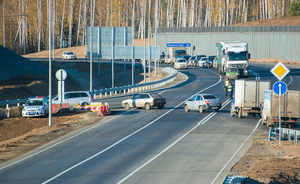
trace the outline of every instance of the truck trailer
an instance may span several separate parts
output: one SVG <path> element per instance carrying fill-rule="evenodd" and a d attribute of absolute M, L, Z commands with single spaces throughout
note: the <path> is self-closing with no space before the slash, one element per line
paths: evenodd
<path fill-rule="evenodd" d="M 217 53 L 215 68 L 216 69 L 217 69 L 220 74 L 225 74 L 227 69 L 227 68 L 232 67 L 238 68 L 240 75 L 238 76 L 243 77 L 247 77 L 249 72 L 248 63 L 249 58 L 250 60 L 250 55 L 248 52 L 248 43 L 246 42 L 235 41 L 232 41 L 228 42 L 220 42 L 216 43 Z"/>
<path fill-rule="evenodd" d="M 300 91 L 290 90 L 288 90 L 285 94 L 281 96 L 281 123 L 283 126 L 287 126 L 291 128 L 296 126 L 297 124 L 297 120 L 300 116 Z M 264 93 L 264 103 L 262 113 L 262 124 L 267 124 L 267 126 L 273 126 L 279 123 L 279 96 L 272 91 L 270 90 L 265 90 Z"/>
<path fill-rule="evenodd" d="M 270 81 L 251 80 L 237 79 L 239 80 L 235 80 L 235 86 L 234 97 L 232 105 L 230 111 L 231 116 L 235 116 L 237 113 L 239 118 L 246 117 L 250 114 L 254 114 L 259 115 L 261 114 L 262 106 L 264 103 L 264 91 L 270 89 Z"/>

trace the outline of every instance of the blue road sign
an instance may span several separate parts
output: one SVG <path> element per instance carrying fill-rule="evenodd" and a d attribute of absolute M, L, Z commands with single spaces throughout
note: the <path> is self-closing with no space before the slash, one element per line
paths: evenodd
<path fill-rule="evenodd" d="M 191 43 L 167 43 L 167 47 L 191 47 Z"/>
<path fill-rule="evenodd" d="M 273 91 L 278 95 L 280 95 L 280 96 L 285 94 L 287 90 L 287 86 L 285 82 L 281 81 L 278 81 L 274 83 L 273 87 Z"/>

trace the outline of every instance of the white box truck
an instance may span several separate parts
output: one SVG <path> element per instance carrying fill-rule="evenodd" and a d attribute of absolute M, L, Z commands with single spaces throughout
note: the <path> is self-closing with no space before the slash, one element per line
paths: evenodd
<path fill-rule="evenodd" d="M 288 90 L 285 94 L 281 96 L 281 123 L 283 126 L 294 127 L 297 125 L 297 120 L 300 116 L 300 91 L 290 90 Z M 262 113 L 262 124 L 267 124 L 267 126 L 274 126 L 274 125 L 279 123 L 279 96 L 272 91 L 270 90 L 265 90 L 264 93 L 264 103 Z"/>
<path fill-rule="evenodd" d="M 234 90 L 234 99 L 232 100 L 232 104 L 230 112 L 231 116 L 235 116 L 237 113 L 239 118 L 246 117 L 250 114 L 254 114 L 259 115 L 261 114 L 262 106 L 264 102 L 264 91 L 270 89 L 270 81 L 251 80 L 247 80 L 239 79 L 240 80 L 235 80 Z"/>
<path fill-rule="evenodd" d="M 170 64 L 174 64 L 176 59 L 183 56 L 187 55 L 187 48 L 185 47 L 170 47 L 169 50 L 169 57 L 165 59 L 165 63 Z"/>

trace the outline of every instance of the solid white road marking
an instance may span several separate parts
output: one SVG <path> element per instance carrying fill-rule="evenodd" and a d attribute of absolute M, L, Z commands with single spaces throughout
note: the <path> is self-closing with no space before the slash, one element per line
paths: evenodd
<path fill-rule="evenodd" d="M 219 81 L 212 85 L 207 87 L 192 95 L 188 98 L 171 109 L 157 118 L 151 122 L 147 124 L 139 129 L 128 135 L 120 140 L 116 142 L 110 146 L 99 152 L 84 160 L 78 163 L 63 171 L 51 178 L 42 183 L 43 184 L 49 183 L 50 182 L 62 175 L 73 169 L 98 156 L 108 150 L 112 148 L 118 144 L 129 138 L 135 134 L 141 131 L 154 123 L 166 115 L 171 112 L 184 103 L 191 97 L 206 90 L 215 86 L 220 83 L 222 79 L 221 75 L 217 74 L 219 75 Z M 214 71 L 213 73 L 215 73 Z"/>
<path fill-rule="evenodd" d="M 11 163 L 6 165 L 2 167 L 0 167 L 0 170 L 4 169 L 11 166 L 19 163 L 25 160 L 37 155 L 54 147 L 71 139 L 86 132 L 98 127 L 99 126 L 105 124 L 103 123 L 107 123 L 116 118 L 120 115 L 128 113 L 130 111 L 125 111 L 127 112 L 124 112 L 112 118 L 107 120 L 100 124 L 98 124 L 89 128 L 69 137 L 67 137 L 67 138 L 52 145 L 34 153 L 23 158 Z"/>
<path fill-rule="evenodd" d="M 232 156 L 226 163 L 223 167 L 219 172 L 212 182 L 210 183 L 213 184 L 214 184 L 220 175 L 228 165 L 240 151 L 248 140 L 252 135 L 255 131 L 259 125 L 261 121 L 261 118 L 257 123 L 257 124 L 250 134 L 240 146 Z"/>
<path fill-rule="evenodd" d="M 118 182 L 117 183 L 117 184 L 121 184 L 122 183 L 128 179 L 140 170 L 146 166 L 154 160 L 160 156 L 168 150 L 185 137 L 190 133 L 201 125 L 205 124 L 208 120 L 210 120 L 213 116 L 217 114 L 216 112 L 212 112 L 204 118 L 199 122 L 192 128 L 187 132 L 180 137 L 167 147 L 156 155 L 149 160 L 133 171 L 128 175 Z M 223 109 L 230 101 L 231 100 L 227 100 L 227 101 L 223 103 L 223 107 L 220 109 Z"/>

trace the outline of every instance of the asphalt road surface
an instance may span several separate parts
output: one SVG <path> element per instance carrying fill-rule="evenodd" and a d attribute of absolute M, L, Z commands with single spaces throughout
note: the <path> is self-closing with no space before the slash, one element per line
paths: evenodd
<path fill-rule="evenodd" d="M 229 170 L 246 147 L 247 141 L 254 131 L 267 131 L 267 128 L 261 125 L 258 118 L 241 119 L 234 117 L 230 117 L 229 109 L 230 101 L 224 96 L 223 81 L 219 75 L 212 69 L 191 68 L 183 71 L 189 78 L 186 82 L 174 87 L 158 91 L 166 98 L 167 103 L 164 109 L 152 109 L 148 111 L 141 109 L 134 109 L 127 111 L 122 111 L 112 116 L 107 117 L 97 124 L 83 129 L 72 136 L 62 138 L 35 150 L 35 156 L 33 152 L 26 155 L 30 157 L 19 162 L 12 161 L 11 164 L 0 168 L 0 183 L 98 183 L 141 183 L 145 184 L 149 183 L 195 183 L 199 184 L 221 183 Z M 202 113 L 196 112 L 184 113 L 183 106 L 184 101 L 198 92 L 215 94 L 222 100 L 223 106 L 219 113 L 211 111 Z M 273 85 L 275 79 L 270 72 L 271 65 L 254 65 L 250 67 L 252 71 L 250 78 L 259 77 L 264 80 L 271 80 Z M 299 89 L 295 81 L 299 80 L 299 69 L 293 69 L 290 75 L 284 79 L 291 89 Z M 112 101 L 121 102 L 122 98 L 117 98 Z"/>

